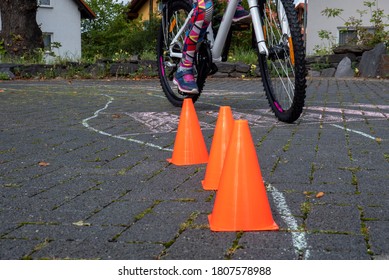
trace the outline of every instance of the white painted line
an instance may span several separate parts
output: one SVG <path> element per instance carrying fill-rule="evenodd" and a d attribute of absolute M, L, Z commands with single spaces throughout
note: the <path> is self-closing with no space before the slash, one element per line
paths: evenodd
<path fill-rule="evenodd" d="M 373 109 L 387 110 L 389 109 L 389 105 L 377 105 L 367 104 L 357 103 L 355 104 L 350 104 L 346 106 L 351 107 L 359 107 Z"/>
<path fill-rule="evenodd" d="M 267 188 L 270 192 L 272 196 L 279 213 L 291 232 L 293 245 L 295 249 L 295 253 L 300 257 L 301 253 L 304 259 L 308 259 L 310 255 L 310 252 L 308 247 L 306 238 L 305 233 L 298 228 L 298 224 L 296 220 L 293 216 L 288 206 L 285 198 L 283 194 L 270 184 L 268 183 Z"/>
<path fill-rule="evenodd" d="M 110 104 L 114 101 L 114 98 L 108 95 L 104 94 L 104 96 L 108 97 L 108 101 L 104 107 L 98 110 L 90 117 L 83 120 L 82 121 L 82 125 L 88 129 L 92 131 L 96 132 L 102 135 L 114 138 L 131 142 L 143 145 L 161 150 L 166 151 L 172 152 L 173 150 L 172 149 L 164 148 L 160 146 L 154 144 L 131 138 L 127 138 L 122 136 L 115 135 L 99 130 L 90 126 L 88 122 L 93 119 L 98 117 L 100 113 L 108 108 Z"/>
<path fill-rule="evenodd" d="M 373 140 L 377 140 L 377 138 L 363 132 L 359 131 L 346 128 L 345 127 L 334 124 L 331 124 L 331 126 L 333 126 L 337 128 L 338 128 L 351 132 L 358 134 Z"/>
<path fill-rule="evenodd" d="M 301 118 L 303 121 L 317 123 L 317 122 L 330 123 L 339 122 L 343 122 L 343 119 L 341 115 L 337 116 L 323 113 L 318 113 L 304 112 L 304 114 Z M 347 118 L 348 123 L 349 122 L 354 122 L 361 121 L 364 119 L 361 117 L 354 117 L 352 118 Z"/>
<path fill-rule="evenodd" d="M 386 118 L 384 114 L 379 112 L 375 112 L 360 110 L 352 110 L 339 108 L 321 107 L 315 106 L 314 106 L 306 108 L 309 110 L 317 111 L 321 111 L 325 110 L 325 112 L 337 113 L 342 114 L 350 115 L 365 116 L 369 117 Z"/>

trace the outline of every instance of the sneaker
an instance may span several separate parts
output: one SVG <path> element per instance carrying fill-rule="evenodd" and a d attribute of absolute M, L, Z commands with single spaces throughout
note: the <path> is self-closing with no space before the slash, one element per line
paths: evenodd
<path fill-rule="evenodd" d="M 181 91 L 185 93 L 192 94 L 198 94 L 199 92 L 195 79 L 194 80 L 193 70 L 192 68 L 188 69 L 183 69 L 179 68 L 174 77 L 173 82 L 178 88 Z"/>
<path fill-rule="evenodd" d="M 243 19 L 250 17 L 250 13 L 244 9 L 241 5 L 238 5 L 233 18 L 233 22 L 237 22 Z"/>

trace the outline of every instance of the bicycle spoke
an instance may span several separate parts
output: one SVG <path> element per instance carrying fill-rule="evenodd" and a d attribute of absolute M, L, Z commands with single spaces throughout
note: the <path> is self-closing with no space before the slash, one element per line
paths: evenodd
<path fill-rule="evenodd" d="M 269 51 L 269 56 L 260 55 L 260 59 L 261 71 L 266 94 L 270 105 L 278 118 L 283 121 L 292 122 L 298 118 L 301 113 L 305 97 L 305 54 L 300 34 L 300 30 L 297 29 L 297 16 L 294 10 L 294 6 L 292 2 L 287 0 L 267 0 L 263 7 L 262 16 L 262 22 L 264 27 L 265 39 L 266 45 Z"/>
<path fill-rule="evenodd" d="M 157 62 L 160 81 L 163 90 L 166 96 L 171 103 L 176 106 L 181 106 L 183 101 L 187 96 L 180 92 L 173 83 L 173 79 L 179 65 L 181 58 L 182 49 L 184 45 L 185 31 L 184 29 L 187 23 L 186 21 L 192 8 L 189 2 L 180 0 L 170 0 L 163 9 L 163 17 L 161 27 L 159 33 L 157 47 Z M 195 101 L 198 97 L 198 96 L 191 98 Z"/>
<path fill-rule="evenodd" d="M 295 76 L 293 64 L 289 52 L 289 42 L 291 42 L 287 34 L 283 34 L 281 27 L 282 23 L 285 19 L 285 13 L 281 19 L 274 5 L 275 3 L 269 0 L 266 5 L 265 23 L 267 34 L 267 44 L 270 49 L 273 48 L 273 57 L 271 61 L 271 70 L 272 78 L 279 81 L 273 81 L 273 83 L 282 85 L 273 89 L 278 102 L 284 108 L 288 108 L 293 103 L 294 91 L 294 76 Z M 282 53 L 282 58 L 279 54 Z"/>

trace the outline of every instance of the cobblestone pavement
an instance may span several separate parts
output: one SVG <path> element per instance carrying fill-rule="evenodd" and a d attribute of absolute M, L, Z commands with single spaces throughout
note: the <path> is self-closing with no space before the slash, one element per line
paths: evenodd
<path fill-rule="evenodd" d="M 236 118 L 248 119 L 274 218 L 281 230 L 269 232 L 211 232 L 206 217 L 212 211 L 215 192 L 203 190 L 200 183 L 204 176 L 206 165 L 178 167 L 166 162 L 172 152 L 180 109 L 171 106 L 163 95 L 157 80 L 81 81 L 9 81 L 0 83 L 0 259 L 368 259 L 389 259 L 389 81 L 314 79 L 308 81 L 307 106 L 302 117 L 294 124 L 278 123 L 269 109 L 259 80 L 211 79 L 206 84 L 205 92 L 195 105 L 208 149 L 211 143 L 219 105 L 231 106 Z M 319 192 L 325 193 L 323 197 L 316 197 Z"/>

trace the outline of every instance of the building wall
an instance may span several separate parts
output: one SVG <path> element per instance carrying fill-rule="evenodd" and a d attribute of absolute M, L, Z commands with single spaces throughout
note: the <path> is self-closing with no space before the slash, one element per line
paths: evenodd
<path fill-rule="evenodd" d="M 139 13 L 139 18 L 146 21 L 149 20 L 150 16 L 149 18 L 149 1 L 147 1 L 147 4 L 144 4 L 141 9 L 140 9 L 138 13 Z M 156 12 L 158 11 L 158 7 L 157 0 L 153 0 L 153 11 Z"/>
<path fill-rule="evenodd" d="M 38 8 L 37 15 L 37 22 L 40 26 L 43 33 L 47 33 L 52 34 L 51 42 L 59 42 L 62 46 L 58 49 L 53 49 L 56 55 L 73 60 L 78 60 L 81 56 L 81 15 L 77 5 L 74 0 L 51 0 L 51 7 L 46 7 L 42 6 Z M 0 18 L 0 31 L 1 29 L 1 16 Z"/>
<path fill-rule="evenodd" d="M 318 35 L 319 30 L 326 30 L 331 32 L 335 37 L 336 42 L 338 42 L 339 36 L 338 27 L 344 26 L 344 22 L 338 18 L 328 18 L 320 13 L 327 8 L 339 8 L 344 10 L 341 15 L 343 19 L 348 20 L 351 16 L 360 17 L 356 10 L 370 10 L 362 4 L 365 0 L 310 0 L 308 6 L 307 48 L 307 55 L 313 54 L 315 45 L 322 45 L 324 46 Z M 389 0 L 378 0 L 378 8 L 383 9 L 386 15 L 389 15 Z M 363 26 L 371 26 L 370 20 L 370 11 L 368 14 L 364 16 L 363 21 L 364 19 Z M 326 46 L 327 42 L 328 41 L 324 41 Z"/>
<path fill-rule="evenodd" d="M 59 42 L 62 46 L 58 49 L 53 49 L 56 55 L 73 60 L 78 60 L 81 56 L 81 15 L 77 5 L 74 0 L 51 0 L 52 7 L 39 7 L 37 14 L 37 22 L 41 27 L 42 32 L 52 34 L 52 42 Z"/>

